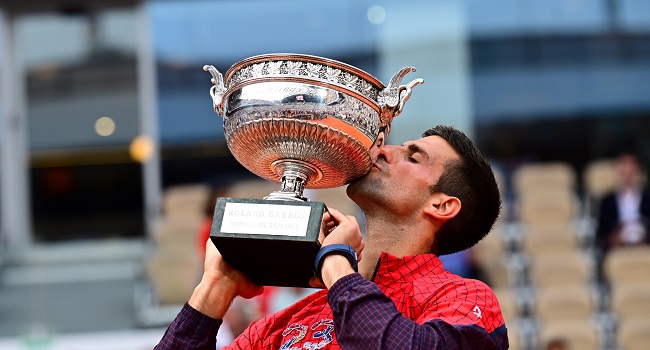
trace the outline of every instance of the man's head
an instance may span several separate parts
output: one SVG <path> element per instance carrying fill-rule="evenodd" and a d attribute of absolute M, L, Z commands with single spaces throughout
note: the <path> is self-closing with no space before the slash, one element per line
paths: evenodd
<path fill-rule="evenodd" d="M 426 131 L 421 139 L 406 142 L 401 145 L 384 145 L 370 151 L 375 160 L 369 174 L 351 183 L 347 189 L 348 196 L 365 212 L 368 223 L 377 223 L 379 229 L 389 227 L 394 230 L 387 233 L 403 240 L 402 232 L 407 235 L 409 228 L 416 229 L 417 225 L 427 223 L 433 225 L 434 232 L 428 238 L 422 251 L 430 251 L 437 254 L 449 254 L 471 247 L 488 233 L 498 215 L 500 207 L 500 198 L 492 170 L 470 139 L 461 132 L 451 127 L 439 126 Z"/>
<path fill-rule="evenodd" d="M 619 185 L 623 188 L 638 188 L 642 186 L 643 180 L 643 170 L 638 158 L 634 154 L 628 153 L 620 155 L 617 160 L 617 169 Z"/>
<path fill-rule="evenodd" d="M 480 241 L 491 229 L 499 215 L 501 204 L 501 199 L 492 169 L 473 142 L 462 132 L 452 127 L 444 126 L 438 126 L 425 131 L 422 137 L 438 136 L 445 140 L 460 157 L 451 160 L 446 163 L 443 172 L 436 183 L 429 189 L 431 194 L 441 193 L 458 198 L 462 205 L 457 215 L 444 223 L 435 234 L 435 253 L 439 255 L 449 254 L 469 248 Z"/>

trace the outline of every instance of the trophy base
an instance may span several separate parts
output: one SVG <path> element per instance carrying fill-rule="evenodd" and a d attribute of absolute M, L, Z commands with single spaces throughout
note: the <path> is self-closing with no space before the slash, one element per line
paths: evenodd
<path fill-rule="evenodd" d="M 313 269 L 314 260 L 320 248 L 319 237 L 325 205 L 320 202 L 311 202 L 226 198 L 218 198 L 210 234 L 211 239 L 227 263 L 244 273 L 257 285 L 293 287 L 309 287 L 309 281 L 314 274 Z"/>

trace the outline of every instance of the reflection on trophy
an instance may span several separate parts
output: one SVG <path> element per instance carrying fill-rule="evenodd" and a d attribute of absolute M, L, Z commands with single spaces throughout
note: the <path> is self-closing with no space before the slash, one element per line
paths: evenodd
<path fill-rule="evenodd" d="M 323 214 L 327 209 L 324 203 L 310 201 L 302 195 L 305 188 L 330 188 L 344 185 L 368 172 L 372 163 L 370 149 L 382 131 L 388 135 L 392 119 L 400 113 L 414 86 L 424 81 L 416 79 L 405 85 L 399 85 L 406 74 L 416 70 L 411 67 L 404 68 L 394 75 L 387 86 L 361 69 L 333 60 L 314 56 L 294 54 L 268 54 L 248 58 L 233 65 L 224 76 L 211 65 L 203 68 L 212 74 L 211 95 L 215 112 L 223 117 L 226 142 L 234 157 L 251 172 L 264 179 L 280 183 L 282 187 L 262 199 L 221 198 L 217 200 L 211 231 L 211 239 L 228 263 L 246 274 L 255 284 L 264 285 L 306 287 L 313 274 L 313 261 L 320 247 L 319 236 Z"/>

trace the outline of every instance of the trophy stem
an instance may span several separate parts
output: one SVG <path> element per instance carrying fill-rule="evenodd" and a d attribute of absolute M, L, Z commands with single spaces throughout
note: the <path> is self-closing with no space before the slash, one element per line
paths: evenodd
<path fill-rule="evenodd" d="M 281 175 L 281 190 L 273 192 L 264 198 L 266 200 L 280 200 L 309 201 L 306 197 L 302 196 L 308 180 L 319 180 L 323 173 L 318 168 L 311 164 L 299 160 L 289 159 L 283 159 L 271 163 L 276 172 Z"/>

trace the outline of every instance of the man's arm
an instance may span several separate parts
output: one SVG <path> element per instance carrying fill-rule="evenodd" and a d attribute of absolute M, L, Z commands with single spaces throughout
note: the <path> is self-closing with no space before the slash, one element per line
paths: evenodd
<path fill-rule="evenodd" d="M 414 321 L 402 315 L 391 299 L 384 295 L 380 288 L 357 274 L 352 274 L 339 279 L 330 289 L 328 295 L 328 301 L 333 311 L 334 317 L 334 324 L 337 340 L 343 349 L 448 349 L 452 348 L 465 349 L 508 349 L 508 344 L 505 326 L 498 327 L 490 333 L 484 328 L 476 324 L 460 325 L 453 325 L 437 317 L 421 325 Z"/>
<path fill-rule="evenodd" d="M 204 272 L 201 280 L 187 303 L 176 318 L 168 328 L 160 342 L 154 349 L 159 350 L 172 350 L 207 349 L 214 350 L 216 343 L 216 335 L 222 319 L 235 297 L 239 295 L 245 298 L 251 298 L 263 293 L 263 287 L 255 285 L 243 274 L 233 268 L 225 262 L 210 239 L 206 243 L 206 256 L 204 264 Z"/>
<path fill-rule="evenodd" d="M 329 255 L 324 260 L 321 272 L 323 285 L 328 289 L 328 302 L 333 310 L 335 331 L 338 343 L 343 349 L 444 349 L 453 348 L 508 349 L 506 329 L 503 325 L 489 334 L 486 329 L 476 325 L 453 325 L 438 318 L 434 318 L 422 325 L 402 315 L 392 300 L 385 295 L 378 286 L 355 273 L 346 258 L 340 255 Z M 347 217 L 335 210 L 331 210 L 332 217 L 340 224 L 323 240 L 323 246 L 339 243 L 351 245 L 360 253 L 363 248 L 358 227 L 352 217 Z"/>
<path fill-rule="evenodd" d="M 209 317 L 199 312 L 186 303 L 183 307 L 178 315 L 167 329 L 159 344 L 154 347 L 154 350 L 165 350 L 204 349 L 214 350 L 216 347 L 216 336 L 219 328 L 222 323 L 222 320 Z"/>

